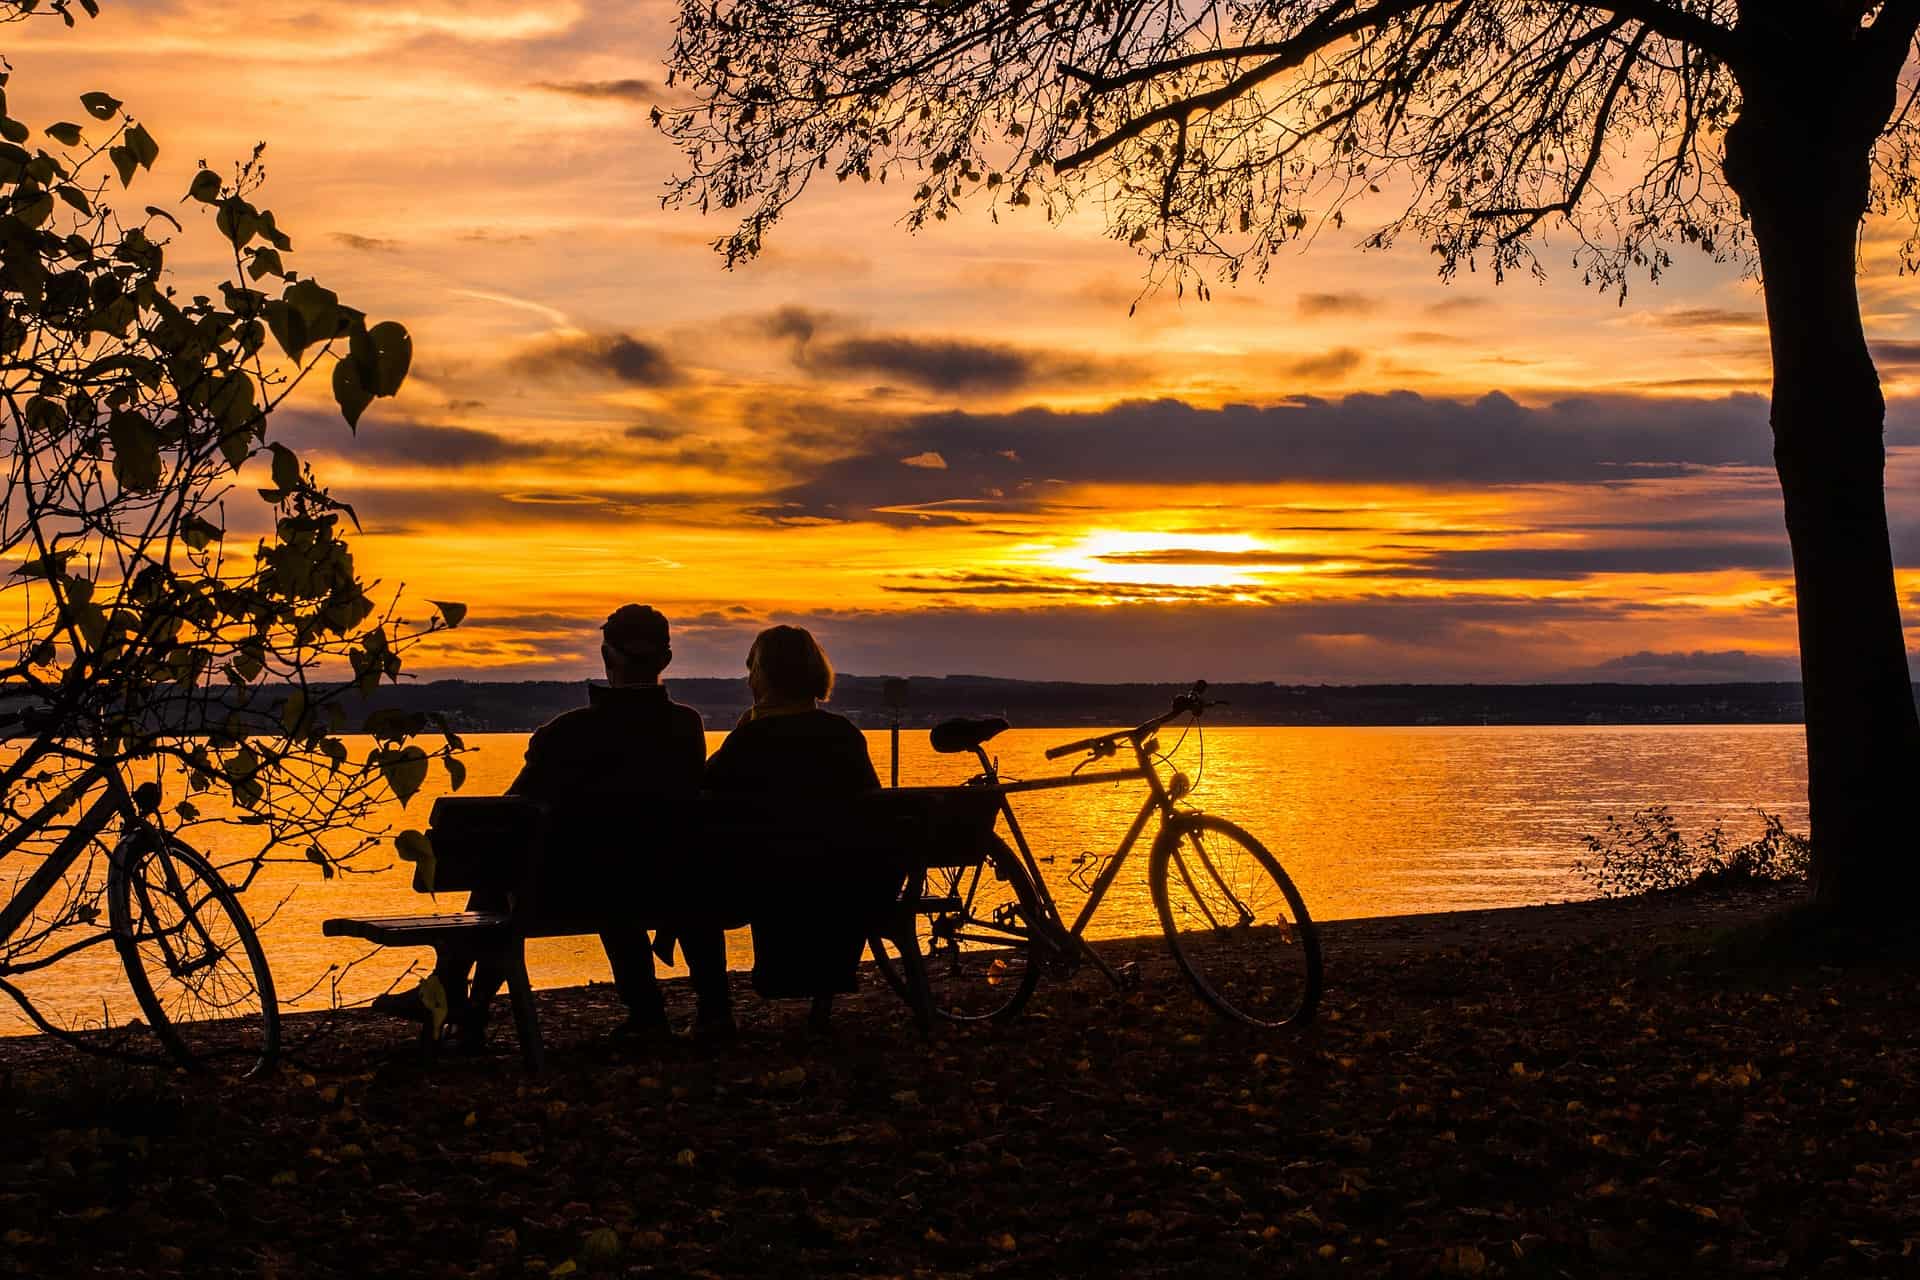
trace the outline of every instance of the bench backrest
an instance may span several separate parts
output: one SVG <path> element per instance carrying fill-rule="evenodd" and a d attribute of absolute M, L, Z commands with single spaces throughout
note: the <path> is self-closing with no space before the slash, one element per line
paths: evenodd
<path fill-rule="evenodd" d="M 852 869 L 884 862 L 905 870 L 921 866 L 962 866 L 981 862 L 989 848 L 1000 797 L 991 790 L 959 787 L 918 787 L 889 789 L 821 801 L 759 793 L 704 792 L 686 806 L 664 808 L 656 804 L 609 829 L 606 838 L 615 861 L 628 852 L 620 844 L 645 842 L 699 861 L 723 863 L 742 873 L 820 860 Z M 578 824 L 566 824 L 541 804 L 519 797 L 441 797 L 431 810 L 429 835 L 435 856 L 416 865 L 414 888 L 418 892 L 497 891 L 522 894 L 534 883 L 550 834 L 562 831 L 569 840 L 582 838 Z"/>
<path fill-rule="evenodd" d="M 887 789 L 824 800 L 759 793 L 701 793 L 689 817 L 690 844 L 711 853 L 762 852 L 771 859 L 813 852 L 859 861 L 872 857 L 888 857 L 919 865 L 966 865 L 983 859 L 998 809 L 998 795 L 975 788 L 920 787 Z"/>
<path fill-rule="evenodd" d="M 546 807 L 520 796 L 444 797 L 436 801 L 430 813 L 429 837 L 434 857 L 416 861 L 413 889 L 417 892 L 520 892 L 528 883 L 545 845 L 547 822 Z"/>

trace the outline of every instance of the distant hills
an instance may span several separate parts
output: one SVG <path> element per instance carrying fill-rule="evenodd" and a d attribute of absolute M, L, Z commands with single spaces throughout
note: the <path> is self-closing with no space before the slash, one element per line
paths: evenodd
<path fill-rule="evenodd" d="M 1799 683 L 1682 684 L 1410 685 L 1310 686 L 1251 683 L 1219 684 L 1208 693 L 1231 704 L 1209 713 L 1209 723 L 1252 725 L 1501 725 L 1706 723 L 1801 723 L 1804 709 Z M 921 728 L 955 715 L 1003 715 L 1019 727 L 1115 726 L 1139 722 L 1164 710 L 1183 685 L 1039 682 L 966 675 L 911 679 L 901 723 Z M 438 712 L 465 732 L 526 732 L 586 699 L 581 681 L 491 682 L 449 680 L 384 687 L 371 706 Z M 672 696 L 701 710 L 710 729 L 730 728 L 750 702 L 742 679 L 688 678 L 667 681 Z M 841 676 L 830 706 L 866 728 L 890 724 L 882 677 Z"/>

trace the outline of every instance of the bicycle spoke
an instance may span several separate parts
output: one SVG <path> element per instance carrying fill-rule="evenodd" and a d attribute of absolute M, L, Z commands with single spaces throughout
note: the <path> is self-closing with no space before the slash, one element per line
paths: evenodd
<path fill-rule="evenodd" d="M 1194 815 L 1164 833 L 1151 870 L 1154 899 L 1176 959 L 1203 999 L 1231 1018 L 1259 1026 L 1279 1026 L 1308 1016 L 1317 1000 L 1321 977 L 1317 939 L 1297 894 L 1272 856 L 1246 833 L 1219 819 Z"/>
<path fill-rule="evenodd" d="M 185 846 L 169 843 L 132 851 L 116 873 L 119 886 L 114 895 L 115 929 L 125 967 L 150 1024 L 177 1057 L 190 1061 L 229 1057 L 260 1062 L 270 1057 L 277 1043 L 277 1007 L 264 958 L 236 899 L 215 870 Z"/>
<path fill-rule="evenodd" d="M 920 898 L 958 906 L 917 914 L 915 941 L 931 990 L 935 1012 L 950 1020 L 964 1022 L 1010 1018 L 1024 1003 L 1038 979 L 1037 950 L 1033 933 L 1037 912 L 1033 891 L 1010 849 L 1003 847 L 981 862 L 929 870 Z M 905 977 L 883 953 L 880 967 L 890 982 L 905 993 Z"/>

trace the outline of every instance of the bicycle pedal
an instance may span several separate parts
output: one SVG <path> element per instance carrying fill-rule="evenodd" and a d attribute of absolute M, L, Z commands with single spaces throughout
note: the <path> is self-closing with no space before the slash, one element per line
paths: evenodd
<path fill-rule="evenodd" d="M 1140 966 L 1137 961 L 1129 961 L 1118 966 L 1115 970 L 1122 990 L 1130 991 L 1140 989 L 1143 980 Z"/>

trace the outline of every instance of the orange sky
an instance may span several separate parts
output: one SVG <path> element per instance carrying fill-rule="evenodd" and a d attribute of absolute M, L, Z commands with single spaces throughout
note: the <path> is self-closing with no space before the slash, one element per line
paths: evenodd
<path fill-rule="evenodd" d="M 763 260 L 729 274 L 705 245 L 722 224 L 658 207 L 675 155 L 647 126 L 671 6 L 457 0 L 369 5 L 104 2 L 98 21 L 6 28 L 12 114 L 39 123 L 75 118 L 78 93 L 103 88 L 126 100 L 163 149 L 133 195 L 171 208 L 201 157 L 218 166 L 267 140 L 267 204 L 295 239 L 294 264 L 377 316 L 407 322 L 418 352 L 408 388 L 370 412 L 355 440 L 322 403 L 287 413 L 277 428 L 366 519 L 361 562 L 415 596 L 469 601 L 472 621 L 411 664 L 420 673 L 572 678 L 590 670 L 598 618 L 630 598 L 652 602 L 680 621 L 679 673 L 734 674 L 753 630 L 773 619 L 814 625 L 846 671 L 1122 679 L 1424 680 L 1782 678 L 1794 674 L 1791 584 L 1766 431 L 1766 342 L 1754 283 L 1696 257 L 1616 306 L 1565 272 L 1545 285 L 1473 276 L 1442 286 L 1421 252 L 1362 253 L 1359 222 L 1209 303 L 1138 295 L 1142 263 L 1086 220 L 950 223 L 914 237 L 897 227 L 904 191 L 822 189 L 776 232 Z M 1862 294 L 1893 404 L 1890 472 L 1897 552 L 1920 568 L 1914 484 L 1920 417 L 1902 396 L 1920 388 L 1919 282 L 1896 275 L 1888 235 L 1869 229 Z M 189 292 L 219 278 L 213 229 L 190 223 L 172 258 Z M 1543 262 L 1564 261 L 1571 246 L 1549 236 Z"/>

